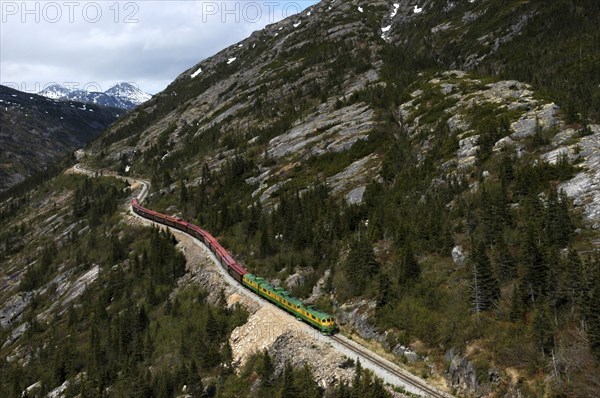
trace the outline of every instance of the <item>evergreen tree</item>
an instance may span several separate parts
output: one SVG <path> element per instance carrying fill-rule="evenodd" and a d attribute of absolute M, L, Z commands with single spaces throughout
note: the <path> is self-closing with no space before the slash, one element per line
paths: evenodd
<path fill-rule="evenodd" d="M 181 207 L 185 207 L 188 201 L 189 196 L 187 188 L 183 180 L 184 179 L 180 179 L 179 184 L 179 199 L 180 205 Z"/>
<path fill-rule="evenodd" d="M 263 350 L 262 361 L 259 373 L 260 378 L 262 387 L 269 387 L 271 384 L 271 378 L 273 374 L 274 370 L 274 366 L 273 365 L 270 357 L 267 350 Z"/>
<path fill-rule="evenodd" d="M 504 282 L 511 280 L 516 276 L 516 261 L 504 239 L 505 238 L 499 238 L 493 248 L 493 252 L 492 256 L 495 274 L 498 276 L 499 281 Z"/>
<path fill-rule="evenodd" d="M 294 374 L 293 367 L 289 361 L 284 365 L 283 376 L 283 384 L 280 396 L 282 398 L 297 398 L 298 394 L 294 380 Z"/>
<path fill-rule="evenodd" d="M 589 313 L 587 318 L 588 330 L 588 338 L 591 350 L 600 364 L 600 280 L 596 279 L 596 283 L 589 301 Z"/>
<path fill-rule="evenodd" d="M 269 257 L 274 251 L 271 238 L 269 234 L 269 230 L 266 221 L 261 222 L 260 246 L 259 249 L 261 258 Z"/>
<path fill-rule="evenodd" d="M 487 310 L 496 302 L 499 296 L 499 288 L 498 283 L 492 272 L 490 261 L 485 250 L 485 246 L 483 242 L 478 242 L 474 244 L 470 260 L 472 268 L 472 285 L 471 283 L 472 294 L 473 312 L 478 313 Z"/>
<path fill-rule="evenodd" d="M 569 248 L 566 265 L 567 269 L 567 291 L 572 306 L 572 310 L 579 312 L 582 310 L 583 290 L 584 287 L 582 278 L 583 270 L 582 263 L 578 253 L 575 249 Z"/>
<path fill-rule="evenodd" d="M 402 269 L 401 276 L 404 282 L 408 282 L 413 281 L 419 279 L 421 273 L 421 269 L 413 253 L 411 241 L 407 240 L 404 245 L 402 253 L 402 264 L 401 262 Z"/>
<path fill-rule="evenodd" d="M 531 327 L 532 336 L 537 349 L 545 356 L 551 350 L 553 343 L 553 326 L 548 313 L 547 306 L 543 303 L 539 303 L 533 315 L 533 321 Z"/>
<path fill-rule="evenodd" d="M 350 284 L 354 295 L 359 295 L 363 293 L 369 281 L 375 276 L 378 269 L 378 264 L 375 258 L 371 244 L 367 241 L 354 240 L 351 244 L 349 253 L 345 263 L 344 273 Z"/>
<path fill-rule="evenodd" d="M 362 366 L 358 358 L 356 364 L 355 372 L 349 396 L 352 398 L 362 398 L 362 384 L 363 371 Z"/>
<path fill-rule="evenodd" d="M 379 287 L 377 293 L 377 307 L 381 307 L 385 305 L 389 302 L 390 298 L 390 288 L 391 290 L 389 275 L 383 272 L 379 274 Z"/>
<path fill-rule="evenodd" d="M 565 191 L 562 189 L 559 195 L 559 200 L 557 208 L 557 214 L 558 212 L 557 221 L 557 226 L 560 232 L 558 236 L 559 242 L 562 246 L 566 246 L 571 240 L 573 236 L 574 232 L 574 227 L 569 210 L 569 200 Z"/>
<path fill-rule="evenodd" d="M 521 261 L 524 265 L 526 270 L 525 280 L 528 296 L 531 303 L 535 302 L 546 293 L 547 289 L 549 269 L 548 271 L 548 265 L 538 244 L 535 237 L 534 227 L 530 225 L 526 230 L 521 252 Z"/>
<path fill-rule="evenodd" d="M 313 375 L 310 368 L 306 364 L 298 373 L 295 379 L 296 387 L 296 391 L 298 392 L 298 396 L 304 398 L 320 398 L 322 394 L 319 387 L 315 381 Z"/>

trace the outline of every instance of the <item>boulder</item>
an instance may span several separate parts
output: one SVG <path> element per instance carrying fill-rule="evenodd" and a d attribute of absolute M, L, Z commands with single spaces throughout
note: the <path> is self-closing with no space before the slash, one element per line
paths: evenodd
<path fill-rule="evenodd" d="M 462 246 L 458 245 L 453 248 L 451 253 L 454 263 L 459 266 L 464 266 L 467 257 L 466 256 L 462 247 Z"/>

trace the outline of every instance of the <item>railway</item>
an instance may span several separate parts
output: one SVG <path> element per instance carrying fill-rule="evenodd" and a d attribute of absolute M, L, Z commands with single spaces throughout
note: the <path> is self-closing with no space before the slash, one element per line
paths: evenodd
<path fill-rule="evenodd" d="M 398 369 L 395 365 L 364 348 L 352 343 L 342 336 L 337 335 L 333 335 L 329 337 L 338 344 L 358 355 L 357 357 L 365 359 L 389 373 L 391 375 L 401 380 L 405 385 L 405 389 L 409 392 L 427 397 L 438 398 L 447 398 L 451 397 L 450 395 L 440 392 L 429 386 L 429 385 L 413 376 L 409 376 Z"/>
<path fill-rule="evenodd" d="M 330 336 L 323 335 L 319 336 L 312 336 L 319 340 L 327 342 L 334 349 L 351 358 L 360 359 L 364 367 L 372 370 L 379 377 L 383 378 L 388 383 L 403 388 L 408 392 L 419 396 L 437 398 L 452 398 L 452 395 L 437 390 L 418 377 L 401 370 L 398 366 L 339 334 L 334 334 Z M 149 194 L 150 185 L 149 181 L 111 174 L 111 176 L 125 180 L 132 184 L 137 183 L 141 185 L 141 191 L 132 201 L 131 214 L 149 222 L 164 225 L 178 230 L 193 238 L 197 243 L 201 243 L 214 257 L 215 262 L 220 266 L 223 277 L 231 277 L 231 272 L 226 271 L 222 264 L 218 254 L 207 243 L 204 239 L 200 239 L 181 228 L 175 228 L 166 223 L 142 216 L 136 211 L 134 204 L 141 208 L 140 204 Z M 77 173 L 85 174 L 89 176 L 95 176 L 96 172 L 83 168 L 79 163 L 72 169 Z M 283 310 L 286 310 L 262 295 L 257 295 L 254 300 L 260 301 L 265 300 Z M 233 277 L 229 279 L 225 278 L 229 283 L 239 282 L 238 278 Z M 185 221 L 170 217 L 172 221 L 178 220 L 185 224 Z M 145 209 L 159 215 L 153 211 Z"/>
<path fill-rule="evenodd" d="M 178 230 L 187 234 L 199 240 L 214 254 L 222 268 L 234 279 L 240 284 L 261 297 L 269 301 L 285 311 L 295 316 L 298 320 L 303 321 L 322 332 L 326 334 L 332 334 L 338 329 L 332 316 L 310 305 L 307 305 L 300 300 L 292 296 L 282 288 L 271 286 L 265 279 L 250 273 L 232 257 L 230 253 L 222 246 L 218 240 L 207 231 L 182 219 L 173 217 L 150 210 L 140 205 L 138 199 L 134 198 L 131 202 L 132 211 L 142 217 Z"/>

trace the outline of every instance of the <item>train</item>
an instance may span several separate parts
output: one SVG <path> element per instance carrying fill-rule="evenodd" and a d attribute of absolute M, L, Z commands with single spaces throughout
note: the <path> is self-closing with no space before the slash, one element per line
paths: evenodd
<path fill-rule="evenodd" d="M 233 279 L 254 293 L 293 315 L 299 320 L 303 321 L 314 327 L 323 333 L 329 335 L 333 334 L 338 330 L 335 320 L 331 315 L 303 302 L 280 287 L 271 286 L 264 278 L 249 273 L 242 265 L 235 261 L 229 252 L 208 232 L 193 224 L 181 219 L 168 216 L 148 209 L 141 206 L 137 198 L 134 198 L 131 203 L 132 209 L 137 215 L 147 219 L 179 230 L 199 240 L 214 254 L 220 265 Z"/>

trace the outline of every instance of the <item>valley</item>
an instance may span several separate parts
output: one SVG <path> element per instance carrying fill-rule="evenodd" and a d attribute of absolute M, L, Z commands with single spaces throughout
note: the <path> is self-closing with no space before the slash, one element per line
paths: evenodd
<path fill-rule="evenodd" d="M 0 149 L 2 181 L 8 187 L 0 199 L 0 345 L 0 389 L 9 396 L 94 397 L 98 396 L 344 398 L 428 396 L 479 397 L 596 397 L 600 392 L 600 102 L 599 3 L 591 0 L 523 1 L 396 1 L 324 0 L 263 28 L 180 71 L 165 89 L 112 119 L 85 120 L 58 141 L 58 118 L 99 113 L 107 108 L 30 96 L 0 112 L 5 144 Z M 131 198 L 142 200 L 145 208 L 207 229 L 248 272 L 333 316 L 341 333 L 326 337 L 238 284 L 198 239 L 146 220 L 131 211 Z M 58 164 L 57 155 L 81 149 Z M 4 101 L 17 102 L 8 90 Z"/>

